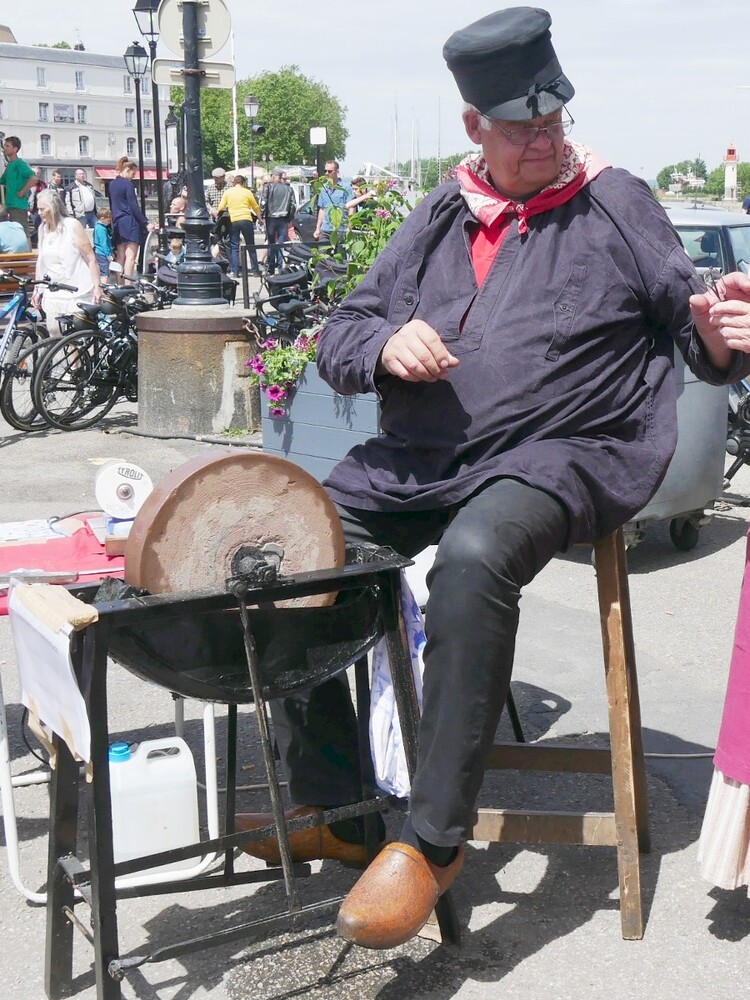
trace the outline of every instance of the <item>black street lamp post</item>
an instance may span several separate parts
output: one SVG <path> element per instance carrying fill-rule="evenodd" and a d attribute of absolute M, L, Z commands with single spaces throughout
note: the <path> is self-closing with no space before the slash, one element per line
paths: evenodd
<path fill-rule="evenodd" d="M 166 253 L 167 247 L 166 233 L 164 229 L 165 217 L 163 182 L 163 170 L 158 87 L 152 78 L 152 95 L 155 159 L 157 179 L 157 196 L 159 231 L 159 248 L 161 253 Z M 159 34 L 157 17 L 160 0 L 137 0 L 133 11 L 140 33 L 148 42 L 152 69 L 155 59 Z"/>
<path fill-rule="evenodd" d="M 139 196 L 141 211 L 145 214 L 145 174 L 143 150 L 142 118 L 141 107 L 141 82 L 148 66 L 149 56 L 145 49 L 137 42 L 133 42 L 126 51 L 123 57 L 128 72 L 134 81 L 135 87 L 136 118 L 137 134 L 139 179 Z"/>
<path fill-rule="evenodd" d="M 213 260 L 210 249 L 211 219 L 207 209 L 203 181 L 203 147 L 200 114 L 201 71 L 199 62 L 197 5 L 195 0 L 182 0 L 185 95 L 183 109 L 185 128 L 185 147 L 188 202 L 184 226 L 186 236 L 185 261 L 178 266 L 178 294 L 174 305 L 225 305 L 226 301 L 222 294 L 222 274 L 220 266 Z"/>
<path fill-rule="evenodd" d="M 265 130 L 264 126 L 255 124 L 255 118 L 257 117 L 260 106 L 258 99 L 253 94 L 248 94 L 243 103 L 244 112 L 250 124 L 249 134 L 250 150 L 251 190 L 255 193 L 254 151 L 254 141 L 255 135 L 263 134 Z"/>

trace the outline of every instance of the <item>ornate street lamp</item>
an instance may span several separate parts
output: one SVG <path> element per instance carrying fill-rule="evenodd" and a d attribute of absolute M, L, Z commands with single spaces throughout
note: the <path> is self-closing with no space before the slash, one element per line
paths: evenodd
<path fill-rule="evenodd" d="M 177 185 L 181 185 L 184 172 L 184 151 L 180 123 L 174 112 L 174 105 L 170 105 L 169 110 L 164 123 L 167 170 L 173 198 L 177 193 Z"/>
<path fill-rule="evenodd" d="M 206 205 L 203 181 L 203 145 L 200 116 L 200 95 L 201 91 L 197 2 L 183 2 L 182 7 L 182 18 L 184 57 L 184 94 L 183 113 L 185 145 L 185 169 L 188 191 L 188 203 L 184 225 L 186 236 L 185 259 L 177 268 L 178 292 L 174 305 L 225 305 L 222 293 L 222 274 L 220 266 L 213 260 L 210 249 L 211 220 Z"/>
<path fill-rule="evenodd" d="M 167 244 L 164 229 L 165 218 L 163 184 L 163 168 L 161 144 L 161 129 L 159 107 L 158 85 L 152 80 L 152 93 L 155 159 L 157 178 L 157 195 L 159 230 L 159 246 L 161 252 L 166 252 Z M 159 36 L 158 21 L 158 11 L 160 0 L 137 0 L 133 12 L 140 33 L 148 42 L 152 69 L 156 57 L 157 41 Z"/>
<path fill-rule="evenodd" d="M 258 99 L 253 94 L 248 94 L 243 103 L 243 109 L 246 116 L 250 123 L 249 137 L 250 141 L 250 151 L 251 189 L 254 194 L 255 188 L 254 161 L 254 141 L 255 135 L 262 135 L 265 130 L 264 126 L 255 124 L 255 119 L 258 114 L 260 106 Z"/>
<path fill-rule="evenodd" d="M 137 42 L 133 42 L 125 52 L 123 58 L 128 72 L 134 81 L 135 87 L 136 118 L 138 153 L 139 181 L 139 195 L 141 210 L 145 214 L 145 193 L 144 186 L 145 178 L 143 146 L 141 102 L 141 82 L 147 70 L 149 62 L 149 56 L 145 49 Z"/>

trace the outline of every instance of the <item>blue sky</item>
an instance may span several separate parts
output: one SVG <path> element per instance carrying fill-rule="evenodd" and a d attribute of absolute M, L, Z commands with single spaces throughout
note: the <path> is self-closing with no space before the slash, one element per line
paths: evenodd
<path fill-rule="evenodd" d="M 670 162 L 702 156 L 711 170 L 720 163 L 728 143 L 736 143 L 741 159 L 750 160 L 750 52 L 747 3 L 728 0 L 548 0 L 554 42 L 562 67 L 578 91 L 569 108 L 576 121 L 574 137 L 592 146 L 609 161 L 650 179 Z M 460 119 L 461 101 L 441 55 L 442 44 L 452 31 L 496 9 L 488 0 L 465 0 L 459 5 L 442 0 L 385 0 L 359 5 L 291 0 L 278 4 L 225 0 L 232 18 L 238 79 L 293 63 L 309 76 L 322 81 L 347 107 L 349 137 L 344 174 L 356 173 L 365 159 L 385 165 L 392 157 L 394 109 L 398 110 L 398 153 L 401 160 L 410 158 L 413 132 L 417 134 L 421 156 L 454 154 L 470 147 Z M 119 54 L 138 35 L 129 0 L 38 0 L 18 7 L 6 4 L 2 14 L 21 44 L 81 39 L 88 50 Z M 229 60 L 228 47 L 215 58 Z M 160 46 L 159 56 L 171 54 Z"/>

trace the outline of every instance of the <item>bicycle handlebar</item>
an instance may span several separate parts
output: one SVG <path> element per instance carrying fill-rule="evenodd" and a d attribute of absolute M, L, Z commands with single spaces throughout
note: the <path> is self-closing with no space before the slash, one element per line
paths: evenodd
<path fill-rule="evenodd" d="M 11 269 L 0 269 L 0 280 L 9 278 L 18 282 L 19 286 L 25 289 L 27 286 L 46 285 L 52 290 L 63 290 L 73 292 L 78 291 L 78 287 L 59 282 L 51 279 L 49 275 L 44 275 L 42 279 L 27 278 L 17 274 Z"/>

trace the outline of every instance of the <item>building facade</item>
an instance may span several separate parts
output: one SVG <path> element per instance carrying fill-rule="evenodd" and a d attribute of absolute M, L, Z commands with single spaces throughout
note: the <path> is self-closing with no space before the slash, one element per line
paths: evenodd
<path fill-rule="evenodd" d="M 53 169 L 60 169 L 67 184 L 72 182 L 75 170 L 82 166 L 95 187 L 106 193 L 107 182 L 114 176 L 114 167 L 120 156 L 127 155 L 138 162 L 135 84 L 126 69 L 122 56 L 99 55 L 84 51 L 20 45 L 13 42 L 0 41 L 0 136 L 17 135 L 22 143 L 20 154 L 31 166 L 40 168 L 42 179 L 49 180 Z M 141 82 L 144 174 L 147 182 L 156 180 L 152 84 L 147 75 Z M 169 106 L 160 93 L 160 122 L 164 122 Z M 161 88 L 166 98 L 168 89 Z"/>

